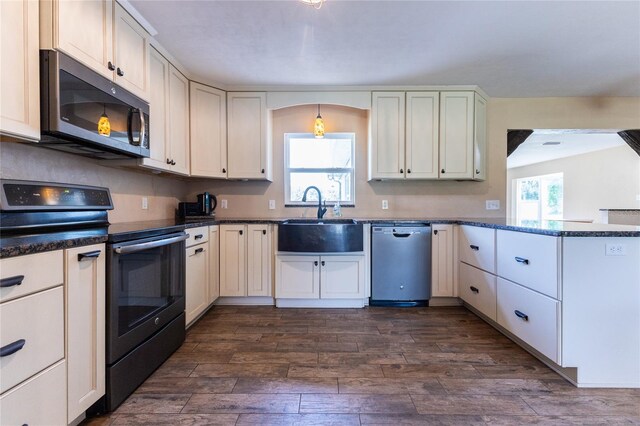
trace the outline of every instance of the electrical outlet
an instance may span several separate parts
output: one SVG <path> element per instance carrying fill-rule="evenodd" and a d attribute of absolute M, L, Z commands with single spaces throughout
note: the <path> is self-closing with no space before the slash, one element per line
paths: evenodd
<path fill-rule="evenodd" d="M 228 207 L 228 203 L 226 199 L 222 199 L 221 202 L 221 208 L 223 209 L 227 209 Z"/>
<path fill-rule="evenodd" d="M 382 208 L 383 210 L 387 210 L 389 207 L 388 200 L 382 200 Z"/>
<path fill-rule="evenodd" d="M 640 194 L 637 194 L 636 197 L 636 201 L 640 201 Z"/>
<path fill-rule="evenodd" d="M 276 208 L 275 201 L 276 200 L 269 200 L 268 206 L 270 210 L 274 210 Z"/>
<path fill-rule="evenodd" d="M 142 197 L 142 204 L 141 206 L 143 210 L 147 210 L 148 208 L 148 197 Z"/>
<path fill-rule="evenodd" d="M 486 200 L 486 210 L 499 210 L 500 208 L 500 200 Z"/>
<path fill-rule="evenodd" d="M 625 256 L 626 254 L 626 247 L 624 244 L 618 243 L 606 243 L 605 248 L 606 256 Z"/>

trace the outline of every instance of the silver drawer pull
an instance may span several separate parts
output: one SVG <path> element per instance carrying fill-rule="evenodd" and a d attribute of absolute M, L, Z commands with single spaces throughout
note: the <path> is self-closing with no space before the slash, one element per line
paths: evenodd
<path fill-rule="evenodd" d="M 11 355 L 17 352 L 22 349 L 26 342 L 26 340 L 22 339 L 20 339 L 16 341 L 4 346 L 0 348 L 0 357 L 3 357 Z"/>
<path fill-rule="evenodd" d="M 516 256 L 515 259 L 518 263 L 521 263 L 527 265 L 529 264 L 529 260 L 525 258 L 519 257 Z"/>
<path fill-rule="evenodd" d="M 524 320 L 524 321 L 528 321 L 529 319 L 528 315 L 518 310 L 515 310 L 514 313 L 516 316 Z"/>
<path fill-rule="evenodd" d="M 10 287 L 14 286 L 21 285 L 23 280 L 24 280 L 24 275 L 17 275 L 19 276 L 15 276 L 1 279 L 0 282 L 0 288 Z"/>

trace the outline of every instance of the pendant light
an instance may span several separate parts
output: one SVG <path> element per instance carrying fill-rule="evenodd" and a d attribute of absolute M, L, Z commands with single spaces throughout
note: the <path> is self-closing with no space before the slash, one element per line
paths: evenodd
<path fill-rule="evenodd" d="M 106 107 L 103 103 L 103 113 L 100 117 L 97 128 L 98 132 L 98 134 L 104 136 L 108 137 L 110 136 L 111 128 L 108 116 L 106 114 Z"/>
<path fill-rule="evenodd" d="M 324 122 L 320 114 L 320 106 L 318 103 L 318 114 L 315 120 L 314 129 L 314 134 L 315 138 L 322 138 L 324 137 L 325 129 Z"/>

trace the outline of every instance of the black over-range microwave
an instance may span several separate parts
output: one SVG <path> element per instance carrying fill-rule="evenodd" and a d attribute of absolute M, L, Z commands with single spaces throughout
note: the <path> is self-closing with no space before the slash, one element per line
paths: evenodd
<path fill-rule="evenodd" d="M 111 159 L 137 157 L 149 157 L 149 104 L 73 59 L 59 52 L 50 50 L 42 50 L 40 58 L 41 95 L 41 138 L 40 143 L 49 148 L 100 159 Z"/>

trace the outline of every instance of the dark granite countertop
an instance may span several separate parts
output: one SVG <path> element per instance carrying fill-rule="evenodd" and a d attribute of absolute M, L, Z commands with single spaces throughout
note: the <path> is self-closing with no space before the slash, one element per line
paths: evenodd
<path fill-rule="evenodd" d="M 59 232 L 24 235 L 3 235 L 0 239 L 0 258 L 4 258 L 100 243 L 117 240 L 117 235 L 125 233 L 156 230 L 171 231 L 179 231 L 201 226 L 244 223 L 255 224 L 279 224 L 291 218 L 221 218 L 197 217 L 184 221 L 171 219 L 163 220 L 112 224 L 107 228 L 84 229 Z M 640 237 L 640 226 L 584 223 L 564 221 L 546 221 L 519 226 L 515 220 L 502 218 L 403 218 L 399 219 L 379 218 L 354 218 L 357 222 L 371 224 L 461 224 L 545 235 L 569 237 Z M 334 218 L 328 218 L 323 220 L 329 222 Z"/>

